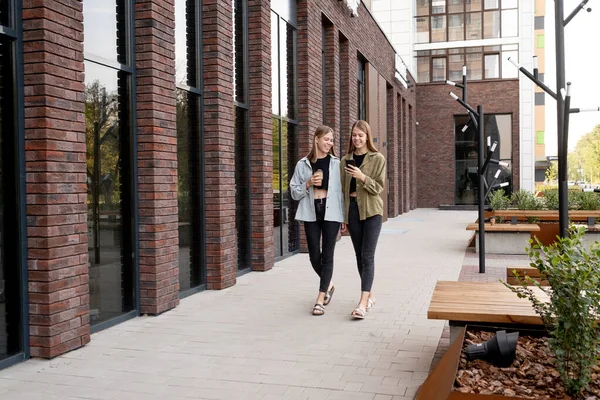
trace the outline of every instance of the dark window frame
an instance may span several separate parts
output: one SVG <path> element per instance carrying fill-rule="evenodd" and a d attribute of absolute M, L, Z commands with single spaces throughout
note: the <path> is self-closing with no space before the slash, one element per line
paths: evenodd
<path fill-rule="evenodd" d="M 416 19 L 423 18 L 427 18 L 429 22 L 428 41 L 426 42 L 421 42 L 418 44 L 429 43 L 441 43 L 450 42 L 449 37 L 449 15 L 463 15 L 463 40 L 471 40 L 466 38 L 466 32 L 467 14 L 479 13 L 481 17 L 481 36 L 479 40 L 485 39 L 485 26 L 484 13 L 491 11 L 499 11 L 499 25 L 500 33 L 499 38 L 504 38 L 502 30 L 502 11 L 507 10 L 519 10 L 518 1 L 517 3 L 517 7 L 503 8 L 502 4 L 502 0 L 499 0 L 498 7 L 485 9 L 485 1 L 482 0 L 481 9 L 477 11 L 466 11 L 466 2 L 463 1 L 461 12 L 454 11 L 449 13 L 448 3 L 443 7 L 445 8 L 444 12 L 433 12 L 433 1 L 429 1 L 429 10 L 428 14 L 416 15 L 412 18 Z M 439 17 L 444 15 L 446 22 L 445 33 L 446 40 L 439 42 L 432 42 L 432 25 L 433 17 Z M 518 38 L 519 34 L 519 29 L 517 32 L 517 36 L 506 36 Z M 453 42 L 460 40 L 452 40 Z"/>
<path fill-rule="evenodd" d="M 242 113 L 243 117 L 246 136 L 245 149 L 245 163 L 242 169 L 247 174 L 242 179 L 249 183 L 251 176 L 250 174 L 251 166 L 250 158 L 251 154 L 249 131 L 250 123 L 250 91 L 249 56 L 248 5 L 248 0 L 233 0 L 233 6 L 234 12 L 237 1 L 241 1 L 242 10 L 242 21 L 243 31 L 241 32 L 243 52 L 242 59 L 242 67 L 243 71 L 242 76 L 243 82 L 242 87 L 244 92 L 243 101 L 238 101 L 237 90 L 237 84 L 234 90 L 234 122 L 237 117 L 238 112 Z M 236 193 L 236 211 L 238 206 L 238 201 L 245 201 L 247 206 L 246 212 L 240 215 L 236 212 L 236 227 L 238 243 L 237 274 L 239 276 L 252 271 L 252 239 L 251 235 L 252 227 L 252 216 L 251 193 L 250 188 L 248 183 L 247 191 L 244 199 L 238 199 Z M 240 238 L 244 240 L 244 245 L 239 244 L 240 239 L 239 230 L 244 223 L 248 229 L 246 237 Z M 240 247 L 245 248 L 246 254 L 241 255 Z M 237 151 L 237 140 L 238 132 L 235 132 L 236 140 L 236 153 Z M 235 34 L 238 38 L 239 32 L 235 28 Z M 234 48 L 234 59 L 236 56 L 236 51 Z M 234 18 L 233 24 L 236 23 Z"/>
<path fill-rule="evenodd" d="M 14 353 L 0 360 L 0 370 L 30 358 L 29 329 L 29 300 L 27 254 L 26 201 L 25 156 L 23 52 L 22 19 L 18 16 L 22 15 L 22 0 L 8 0 L 3 11 L 7 13 L 6 25 L 0 25 L 0 37 L 8 44 L 11 57 L 7 66 L 10 73 L 10 85 L 8 91 L 11 108 L 1 111 L 11 118 L 4 118 L 2 145 L 1 150 L 12 157 L 2 157 L 2 163 L 6 162 L 10 174 L 3 174 L 2 191 L 9 196 L 2 196 L 12 200 L 7 202 L 3 200 L 1 205 L 4 209 L 4 226 L 10 226 L 14 234 L 7 236 L 5 248 L 14 250 L 3 254 L 2 261 L 13 265 L 13 275 L 7 278 L 17 281 L 15 285 L 8 285 L 9 292 L 3 294 L 9 302 L 16 302 L 14 318 L 8 323 L 16 325 L 14 335 Z M 0 318 L 5 318 L 4 314 Z"/>
<path fill-rule="evenodd" d="M 123 25 L 122 30 L 119 40 L 119 46 L 125 46 L 122 53 L 125 63 L 116 62 L 84 52 L 84 61 L 115 70 L 125 76 L 125 82 L 117 88 L 118 92 L 125 91 L 126 95 L 124 106 L 128 129 L 126 138 L 121 137 L 121 145 L 126 149 L 121 152 L 127 155 L 123 171 L 129 171 L 125 184 L 128 189 L 121 194 L 125 197 L 126 208 L 122 219 L 123 246 L 122 251 L 123 268 L 129 268 L 126 284 L 130 284 L 132 289 L 132 297 L 131 311 L 125 312 L 121 315 L 96 324 L 91 326 L 90 331 L 94 333 L 111 327 L 140 315 L 140 281 L 139 258 L 139 225 L 137 175 L 137 135 L 136 102 L 135 92 L 137 75 L 135 65 L 136 61 L 135 42 L 135 14 L 133 0 L 115 0 L 116 5 L 122 12 L 117 12 L 118 22 Z M 131 253 L 131 257 L 124 256 Z"/>
<path fill-rule="evenodd" d="M 359 120 L 366 120 L 367 116 L 367 93 L 368 87 L 366 75 L 366 66 L 367 60 L 361 55 L 363 54 L 358 53 L 357 62 L 358 62 L 357 75 L 357 100 L 358 105 L 357 116 Z"/>
<path fill-rule="evenodd" d="M 206 267 L 206 243 L 205 190 L 204 132 L 203 52 L 202 43 L 203 38 L 202 9 L 202 0 L 193 0 L 193 17 L 194 39 L 193 47 L 186 46 L 188 66 L 187 83 L 176 82 L 176 89 L 186 92 L 188 96 L 193 97 L 196 104 L 194 112 L 196 117 L 191 121 L 197 125 L 198 138 L 192 138 L 193 145 L 190 151 L 191 158 L 197 162 L 197 168 L 191 176 L 191 181 L 192 227 L 192 238 L 191 271 L 194 275 L 189 289 L 179 292 L 179 297 L 184 298 L 206 289 L 207 272 Z M 189 13 L 186 8 L 186 28 L 190 23 L 188 17 Z"/>

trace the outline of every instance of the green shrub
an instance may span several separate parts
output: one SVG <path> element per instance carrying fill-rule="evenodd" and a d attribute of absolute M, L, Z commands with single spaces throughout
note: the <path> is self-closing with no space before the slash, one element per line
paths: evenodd
<path fill-rule="evenodd" d="M 496 190 L 491 193 L 489 197 L 490 205 L 493 210 L 504 210 L 510 208 L 510 197 L 506 196 L 504 190 Z M 495 216 L 496 220 L 500 223 L 504 222 L 504 216 Z"/>
<path fill-rule="evenodd" d="M 593 192 L 582 192 L 580 199 L 580 210 L 600 210 L 600 196 Z"/>
<path fill-rule="evenodd" d="M 543 208 L 543 203 L 531 192 L 524 190 L 520 190 L 513 193 L 511 197 L 511 205 L 519 210 L 539 210 Z M 528 217 L 527 219 L 529 223 L 535 223 L 539 221 L 539 217 Z"/>
<path fill-rule="evenodd" d="M 541 198 L 544 205 L 544 208 L 548 210 L 558 210 L 559 208 L 559 200 L 558 189 L 547 189 L 542 192 L 542 198 Z"/>
<path fill-rule="evenodd" d="M 576 396 L 589 384 L 592 374 L 592 368 L 600 359 L 600 329 L 597 318 L 600 314 L 600 244 L 596 243 L 588 250 L 583 247 L 582 238 L 585 233 L 585 228 L 569 228 L 570 237 L 562 238 L 550 246 L 543 246 L 537 238 L 535 243 L 530 239 L 531 247 L 527 249 L 531 261 L 530 265 L 546 276 L 550 286 L 544 287 L 529 277 L 517 277 L 522 286 L 514 286 L 503 283 L 521 298 L 526 298 L 531 302 L 536 312 L 540 316 L 549 335 L 549 344 L 556 357 L 556 364 L 565 388 L 570 395 Z M 539 291 L 543 292 L 549 297 L 549 302 L 538 299 Z"/>

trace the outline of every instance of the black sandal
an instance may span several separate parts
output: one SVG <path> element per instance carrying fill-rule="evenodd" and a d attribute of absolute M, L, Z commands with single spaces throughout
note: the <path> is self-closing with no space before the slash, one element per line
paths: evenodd
<path fill-rule="evenodd" d="M 313 308 L 312 315 L 317 316 L 319 316 L 324 315 L 325 311 L 325 309 L 323 305 L 318 303 L 316 303 Z"/>
<path fill-rule="evenodd" d="M 334 293 L 335 289 L 335 286 L 333 286 L 329 289 L 330 290 L 326 292 L 324 300 L 323 305 L 327 306 L 330 302 Z"/>

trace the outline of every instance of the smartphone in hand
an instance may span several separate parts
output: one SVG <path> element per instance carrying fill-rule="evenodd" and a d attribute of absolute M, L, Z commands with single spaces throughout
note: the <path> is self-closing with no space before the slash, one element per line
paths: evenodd
<path fill-rule="evenodd" d="M 350 166 L 350 165 L 354 167 L 356 167 L 356 164 L 355 160 L 351 159 L 347 159 L 346 162 L 346 167 Z"/>

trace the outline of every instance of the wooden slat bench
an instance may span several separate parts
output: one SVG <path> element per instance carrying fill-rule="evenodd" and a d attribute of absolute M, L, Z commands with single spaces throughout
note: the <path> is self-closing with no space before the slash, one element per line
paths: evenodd
<path fill-rule="evenodd" d="M 559 221 L 559 216 L 558 211 L 554 210 L 496 210 L 491 212 L 491 215 L 504 217 L 508 220 L 521 221 L 525 221 L 529 217 L 536 217 L 543 221 Z M 585 223 L 592 222 L 593 225 L 596 220 L 600 219 L 600 210 L 569 210 L 568 213 L 569 219 L 572 221 L 587 222 Z M 591 221 L 588 219 L 592 218 Z"/>
<path fill-rule="evenodd" d="M 542 321 L 535 312 L 530 302 L 526 299 L 519 298 L 516 294 L 499 282 L 488 283 L 482 282 L 437 281 L 430 303 L 427 315 L 429 319 L 438 319 L 452 321 L 461 324 L 470 322 L 481 323 L 541 325 Z M 533 287 L 541 299 L 548 299 L 547 295 L 538 289 Z"/>
<path fill-rule="evenodd" d="M 548 286 L 549 282 L 545 279 L 545 277 L 537 268 L 529 266 L 506 266 L 506 282 L 512 285 L 519 285 L 520 283 L 515 276 L 513 271 L 517 272 L 520 278 L 526 275 L 537 281 L 539 281 L 542 286 Z"/>
<path fill-rule="evenodd" d="M 484 228 L 486 235 L 486 253 L 495 254 L 526 254 L 525 248 L 529 246 L 528 242 L 535 233 L 540 231 L 540 227 L 536 224 L 495 224 L 485 223 Z M 474 231 L 479 234 L 479 223 L 472 223 L 467 225 L 466 229 Z M 478 252 L 479 243 L 476 237 L 476 251 Z"/>

